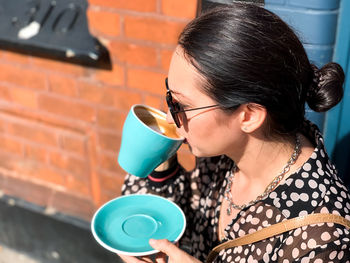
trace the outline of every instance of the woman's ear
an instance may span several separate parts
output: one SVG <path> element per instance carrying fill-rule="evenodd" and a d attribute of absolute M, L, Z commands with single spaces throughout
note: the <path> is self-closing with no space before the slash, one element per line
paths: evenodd
<path fill-rule="evenodd" d="M 245 104 L 241 105 L 240 120 L 239 119 L 240 122 L 241 130 L 246 133 L 250 133 L 253 132 L 262 126 L 265 121 L 267 114 L 266 108 L 258 104 L 252 103 L 247 103 L 249 104 Z"/>

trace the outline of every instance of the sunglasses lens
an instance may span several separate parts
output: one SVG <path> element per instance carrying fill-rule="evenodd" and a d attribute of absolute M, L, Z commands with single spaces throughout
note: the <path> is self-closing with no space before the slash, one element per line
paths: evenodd
<path fill-rule="evenodd" d="M 166 97 L 166 101 L 171 114 L 173 119 L 175 123 L 178 128 L 181 126 L 180 123 L 179 118 L 177 112 L 179 108 L 177 103 L 174 103 L 172 100 L 171 94 L 169 93 L 167 93 Z"/>
<path fill-rule="evenodd" d="M 177 127 L 180 128 L 181 124 L 180 126 L 180 123 L 177 113 L 174 113 L 170 110 L 171 113 L 174 121 Z"/>

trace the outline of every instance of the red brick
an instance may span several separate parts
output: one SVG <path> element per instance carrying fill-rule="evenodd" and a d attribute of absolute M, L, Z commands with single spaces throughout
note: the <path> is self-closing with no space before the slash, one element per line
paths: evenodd
<path fill-rule="evenodd" d="M 1 122 L 3 121 L 1 119 L 0 121 L 0 133 L 2 133 L 6 134 L 8 132 L 4 132 L 6 127 L 5 128 L 5 124 Z"/>
<path fill-rule="evenodd" d="M 120 33 L 120 19 L 119 15 L 115 13 L 98 10 L 93 9 L 89 8 L 87 12 L 88 20 L 89 24 L 89 28 L 92 32 L 93 33 L 102 34 L 110 36 L 118 36 Z"/>
<path fill-rule="evenodd" d="M 65 182 L 64 177 L 66 176 L 57 170 L 45 164 L 40 163 L 36 162 L 31 162 L 31 165 L 30 163 L 25 167 L 21 170 L 21 168 L 16 168 L 17 171 L 24 174 L 29 176 L 29 178 L 36 178 L 44 182 L 46 182 L 61 186 L 65 186 Z"/>
<path fill-rule="evenodd" d="M 43 72 L 51 71 L 55 73 L 61 72 L 68 75 L 77 76 L 81 76 L 87 74 L 88 70 L 88 68 L 79 65 L 61 61 L 46 58 L 34 57 L 31 60 L 33 65 L 38 68 L 39 72 L 40 70 L 42 76 Z"/>
<path fill-rule="evenodd" d="M 54 132 L 42 129 L 36 125 L 33 121 L 32 125 L 27 124 L 27 125 L 19 123 L 9 123 L 7 129 L 8 133 L 25 139 L 30 141 L 31 142 L 36 142 L 45 145 L 53 146 L 57 146 L 58 144 L 57 138 L 55 133 Z"/>
<path fill-rule="evenodd" d="M 121 137 L 117 132 L 112 134 L 113 133 L 99 132 L 98 135 L 98 141 L 99 145 L 102 149 L 107 150 L 114 152 L 115 152 L 119 151 L 120 145 Z"/>
<path fill-rule="evenodd" d="M 147 105 L 163 111 L 165 112 L 167 108 L 166 108 L 164 103 L 165 97 L 166 96 L 156 96 L 148 95 L 146 96 L 145 97 L 144 104 L 146 104 Z"/>
<path fill-rule="evenodd" d="M 79 155 L 84 156 L 86 155 L 86 148 L 87 138 L 82 137 L 78 136 L 70 135 L 66 134 L 62 134 L 60 135 L 59 136 L 60 140 L 62 149 L 72 152 L 73 152 Z"/>
<path fill-rule="evenodd" d="M 135 104 L 140 103 L 141 99 L 141 95 L 139 93 L 131 91 L 110 87 L 104 87 L 101 85 L 85 82 L 79 82 L 78 84 L 79 94 L 80 98 L 85 100 L 91 103 L 109 106 L 114 106 L 122 110 L 129 110 L 132 105 Z"/>
<path fill-rule="evenodd" d="M 32 181 L 33 179 L 37 179 L 45 183 L 59 185 L 64 186 L 64 179 L 63 175 L 59 173 L 55 170 L 45 164 L 24 158 L 20 158 L 6 155 L 1 153 L 0 158 L 0 167 L 1 167 L 21 176 L 23 180 L 28 180 Z"/>
<path fill-rule="evenodd" d="M 95 112 L 94 108 L 89 105 L 81 103 L 77 101 L 68 100 L 64 98 L 49 95 L 45 94 L 41 94 L 39 97 L 39 109 L 68 118 L 80 120 L 88 122 L 93 122 L 95 119 Z"/>
<path fill-rule="evenodd" d="M 118 111 L 116 110 L 98 109 L 97 114 L 97 123 L 100 127 L 109 128 L 115 130 L 122 130 L 123 124 L 126 118 L 126 114 L 122 114 Z"/>
<path fill-rule="evenodd" d="M 66 179 L 66 184 L 67 190 L 83 196 L 91 196 L 91 192 L 90 191 L 88 178 L 82 178 L 74 176 L 67 176 Z"/>
<path fill-rule="evenodd" d="M 127 0 L 89 0 L 90 5 L 95 5 L 103 7 L 109 7 L 119 9 L 124 9 L 143 12 L 155 12 L 157 8 L 157 0 L 131 0 L 133 1 Z"/>
<path fill-rule="evenodd" d="M 45 148 L 27 144 L 25 145 L 24 146 L 24 156 L 28 159 L 34 160 L 45 163 L 47 162 L 48 154 Z"/>
<path fill-rule="evenodd" d="M 29 182 L 29 181 L 17 178 L 7 177 L 4 186 L 3 191 L 8 195 L 17 197 L 26 201 L 34 203 L 41 206 L 47 206 L 51 196 L 52 195 L 52 191 L 49 187 L 37 184 L 33 182 Z"/>
<path fill-rule="evenodd" d="M 7 124 L 7 121 L 1 118 L 0 117 L 0 132 L 5 132 Z M 0 96 L 1 98 L 1 94 Z M 0 116 L 1 117 L 1 114 Z"/>
<path fill-rule="evenodd" d="M 175 48 L 178 35 L 189 19 L 195 0 L 90 0 L 89 20 L 91 29 L 109 49 L 113 63 L 113 71 L 96 69 L 48 59 L 23 55 L 0 50 L 0 100 L 8 113 L 4 113 L 0 114 L 0 166 L 2 172 L 0 176 L 0 189 L 31 202 L 47 206 L 51 206 L 61 212 L 87 219 L 90 219 L 98 204 L 119 196 L 125 172 L 118 166 L 117 159 L 121 138 L 122 124 L 132 104 L 143 103 L 165 110 L 164 93 L 164 78 L 167 73 L 173 48 Z M 190 170 L 194 158 L 187 149 L 180 148 L 179 158 L 186 168 Z M 21 118 L 10 117 L 8 112 Z"/>
<path fill-rule="evenodd" d="M 187 18 L 191 19 L 195 17 L 197 8 L 197 1 L 195 0 L 162 0 L 162 13 L 169 16 L 173 16 L 183 18 Z"/>
<path fill-rule="evenodd" d="M 97 205 L 98 207 L 101 206 L 106 203 L 118 197 L 119 195 L 120 197 L 120 193 L 110 192 L 102 192 L 101 195 L 99 203 Z"/>
<path fill-rule="evenodd" d="M 110 50 L 113 55 L 118 61 L 126 63 L 132 65 L 137 65 L 149 67 L 153 67 L 157 66 L 158 60 L 157 55 L 157 51 L 155 48 L 146 46 L 139 45 L 131 43 L 113 41 L 110 44 Z"/>
<path fill-rule="evenodd" d="M 0 193 L 3 193 L 3 189 L 5 188 L 6 179 L 7 179 L 3 173 L 0 173 Z M 0 55 L 1 57 L 1 53 L 0 51 Z"/>
<path fill-rule="evenodd" d="M 10 102 L 11 102 L 10 88 L 9 85 L 5 84 L 0 84 L 0 100 L 4 100 Z"/>
<path fill-rule="evenodd" d="M 50 163 L 54 166 L 60 169 L 64 170 L 68 172 L 84 178 L 89 175 L 89 169 L 87 160 L 85 160 L 69 156 L 63 152 L 50 152 L 49 155 Z"/>
<path fill-rule="evenodd" d="M 81 196 L 80 196 L 67 192 L 59 191 L 61 192 L 54 192 L 51 204 L 52 207 L 61 212 L 67 214 L 74 216 L 78 216 L 84 219 L 89 220 L 90 220 L 95 210 L 94 206 L 92 202 L 89 198 Z"/>
<path fill-rule="evenodd" d="M 19 155 L 22 155 L 23 151 L 23 147 L 22 144 L 12 138 L 0 135 L 0 147 L 1 151 L 4 151 Z"/>
<path fill-rule="evenodd" d="M 18 161 L 19 158 L 16 158 L 12 155 L 6 154 L 8 153 L 0 152 L 0 168 L 1 166 L 2 170 L 6 170 L 11 171 L 15 170 L 15 169 L 19 162 Z"/>
<path fill-rule="evenodd" d="M 122 176 L 112 176 L 108 175 L 100 174 L 100 178 L 101 186 L 103 192 L 109 192 L 114 194 L 114 196 L 118 196 L 122 193 L 121 192 L 122 185 L 124 181 L 124 177 Z"/>
<path fill-rule="evenodd" d="M 10 94 L 11 92 L 11 98 L 13 102 L 21 105 L 25 107 L 36 109 L 38 105 L 37 100 L 37 94 L 31 90 L 24 89 L 20 88 L 11 88 Z"/>
<path fill-rule="evenodd" d="M 0 64 L 1 79 L 0 81 L 5 81 L 9 83 L 28 88 L 42 90 L 46 89 L 46 76 L 40 72 L 32 70 L 5 64 Z"/>
<path fill-rule="evenodd" d="M 35 91 L 33 90 L 26 89 L 14 87 L 10 87 L 7 85 L 0 85 L 0 99 L 17 104 L 21 105 L 22 106 L 35 109 L 36 107 L 37 109 L 37 95 Z"/>
<path fill-rule="evenodd" d="M 127 73 L 128 86 L 132 88 L 135 88 L 141 90 L 146 91 L 150 93 L 161 95 L 164 95 L 166 91 L 165 84 L 165 80 L 166 74 L 139 69 L 129 69 Z"/>
<path fill-rule="evenodd" d="M 19 53 L 8 51 L 3 51 L 3 56 L 5 60 L 10 61 L 13 63 L 14 62 L 21 64 L 29 64 L 30 62 L 30 57 L 27 55 Z"/>
<path fill-rule="evenodd" d="M 122 86 L 124 83 L 124 68 L 121 66 L 113 63 L 112 70 L 97 69 L 95 72 L 95 79 L 102 82 L 103 83 L 107 84 L 112 85 Z"/>
<path fill-rule="evenodd" d="M 128 112 L 132 105 L 141 103 L 142 98 L 140 94 L 140 93 L 135 92 L 126 90 L 116 89 L 114 90 L 113 105 L 114 106 L 122 110 L 127 110 Z"/>
<path fill-rule="evenodd" d="M 110 172 L 120 174 L 124 173 L 122 169 L 120 167 L 117 162 L 117 153 L 115 152 L 114 154 L 100 153 L 98 156 L 98 163 L 99 167 Z"/>
<path fill-rule="evenodd" d="M 161 53 L 161 65 L 163 69 L 167 71 L 169 70 L 169 66 L 171 61 L 172 55 L 174 51 L 175 50 L 162 50 Z"/>
<path fill-rule="evenodd" d="M 112 103 L 112 98 L 109 93 L 106 90 L 102 84 L 98 83 L 83 81 L 79 81 L 77 84 L 78 93 L 80 98 L 87 101 L 87 102 L 95 104 L 102 104 L 111 105 Z"/>
<path fill-rule="evenodd" d="M 48 79 L 49 81 L 49 87 L 50 91 L 66 96 L 73 97 L 77 95 L 76 81 L 74 79 L 65 77 L 60 75 L 49 75 Z"/>
<path fill-rule="evenodd" d="M 182 30 L 186 24 L 181 22 L 174 22 L 164 19 L 148 17 L 138 17 L 126 16 L 124 23 L 125 36 L 129 38 L 149 41 L 158 43 L 171 44 L 176 44 L 179 35 Z"/>
<path fill-rule="evenodd" d="M 34 92 L 31 90 L 24 89 L 20 88 L 11 88 L 11 92 L 10 90 L 12 101 L 21 105 L 29 108 L 36 109 L 38 105 L 37 96 L 36 92 Z"/>

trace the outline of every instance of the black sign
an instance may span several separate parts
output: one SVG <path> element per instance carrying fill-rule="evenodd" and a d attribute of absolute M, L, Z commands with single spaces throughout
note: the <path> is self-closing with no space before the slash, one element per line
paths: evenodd
<path fill-rule="evenodd" d="M 86 0 L 0 0 L 0 49 L 4 49 L 27 54 L 61 60 L 86 66 L 110 69 L 111 63 L 108 50 L 95 38 L 89 33 L 86 12 L 88 6 Z"/>

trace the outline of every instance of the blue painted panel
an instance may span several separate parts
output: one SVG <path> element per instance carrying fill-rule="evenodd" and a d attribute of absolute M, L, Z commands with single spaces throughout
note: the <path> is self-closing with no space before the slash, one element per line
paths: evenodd
<path fill-rule="evenodd" d="M 345 90 L 342 106 L 340 113 L 340 119 L 338 133 L 333 154 L 333 158 L 336 165 L 339 171 L 340 176 L 344 178 L 350 188 L 350 80 L 348 77 L 345 84 Z M 348 67 L 347 72 L 347 77 L 350 73 L 350 67 Z M 349 47 L 350 49 L 350 42 Z"/>
<path fill-rule="evenodd" d="M 332 9 L 338 9 L 339 7 L 340 1 L 338 0 L 289 0 L 288 3 L 289 5 L 294 6 L 302 7 L 306 8 L 321 9 L 331 10 Z"/>
<path fill-rule="evenodd" d="M 265 4 L 284 4 L 286 0 L 265 0 Z"/>
<path fill-rule="evenodd" d="M 338 62 L 343 68 L 346 73 L 346 79 L 344 87 L 344 97 L 341 103 L 334 109 L 327 113 L 325 120 L 325 138 L 326 146 L 339 171 L 340 176 L 344 178 L 350 189 L 350 29 L 350 19 L 349 15 L 350 11 L 350 1 L 346 0 L 342 0 L 340 8 L 340 16 L 335 50 L 334 61 Z"/>
<path fill-rule="evenodd" d="M 335 42 L 335 35 L 336 31 L 337 19 L 338 11 L 320 11 L 300 9 L 293 9 L 284 7 L 280 7 L 266 4 L 265 7 L 269 10 L 277 14 L 294 29 L 299 36 L 303 43 L 308 44 L 313 44 L 330 45 Z"/>
<path fill-rule="evenodd" d="M 306 104 L 305 113 L 305 118 L 311 121 L 318 126 L 318 127 L 321 131 L 324 125 L 324 118 L 325 114 L 323 113 L 319 113 L 312 110 Z"/>
<path fill-rule="evenodd" d="M 319 67 L 332 60 L 333 46 L 335 42 L 336 30 L 338 14 L 338 10 L 334 10 L 339 7 L 339 0 L 287 0 L 279 5 L 273 0 L 265 0 L 265 7 L 278 15 L 292 27 L 301 39 L 309 58 L 313 63 Z M 316 124 L 323 131 L 325 120 L 325 114 L 312 111 L 309 107 L 306 107 L 306 117 Z"/>
<path fill-rule="evenodd" d="M 333 60 L 339 63 L 343 68 L 345 72 L 347 71 L 350 63 L 349 59 L 350 55 L 350 18 L 348 14 L 350 13 L 350 1 L 342 1 L 341 3 L 338 29 L 335 49 L 334 56 Z M 340 129 L 344 128 L 341 122 L 341 113 L 343 109 L 346 99 L 347 94 L 340 104 L 326 114 L 325 119 L 325 128 L 324 133 L 326 146 L 330 154 L 335 158 L 334 154 L 337 142 L 340 140 L 339 133 Z M 344 88 L 345 94 L 350 93 L 350 88 L 348 83 Z M 349 79 L 349 75 L 347 75 L 347 79 Z"/>
<path fill-rule="evenodd" d="M 339 132 L 339 138 L 342 138 L 348 135 L 350 135 L 350 81 L 349 77 L 347 77 L 345 84 L 343 101 L 342 110 L 340 116 L 340 128 L 338 134 Z M 348 76 L 350 75 L 350 67 L 348 66 L 346 74 Z M 350 47 L 350 42 L 349 44 L 349 49 Z M 350 153 L 350 149 L 349 147 L 349 151 Z"/>
<path fill-rule="evenodd" d="M 314 45 L 304 44 L 304 47 L 307 53 L 308 57 L 312 63 L 316 65 L 318 67 L 320 67 L 332 60 L 333 52 L 333 46 L 322 46 Z"/>

